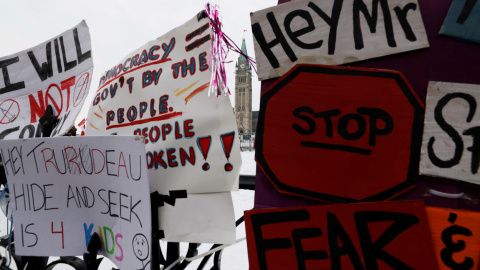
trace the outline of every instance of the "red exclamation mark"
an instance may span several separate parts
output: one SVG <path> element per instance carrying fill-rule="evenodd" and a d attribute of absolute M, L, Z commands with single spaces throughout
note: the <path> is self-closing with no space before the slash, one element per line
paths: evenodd
<path fill-rule="evenodd" d="M 221 134 L 220 137 L 222 144 L 223 149 L 225 153 L 227 159 L 227 163 L 225 165 L 225 171 L 231 171 L 233 170 L 233 166 L 229 161 L 230 154 L 232 149 L 234 140 L 235 132 L 233 131 L 234 132 L 224 133 L 226 134 Z"/>
<path fill-rule="evenodd" d="M 204 137 L 198 137 L 197 140 L 197 144 L 205 160 L 206 161 L 210 147 L 211 143 L 211 136 L 206 136 Z M 203 170 L 205 171 L 209 170 L 210 167 L 208 163 L 209 162 L 205 162 L 202 167 Z"/>

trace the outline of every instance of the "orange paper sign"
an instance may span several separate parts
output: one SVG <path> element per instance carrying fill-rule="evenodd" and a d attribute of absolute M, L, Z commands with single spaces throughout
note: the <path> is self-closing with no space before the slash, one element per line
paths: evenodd
<path fill-rule="evenodd" d="M 438 269 L 479 269 L 480 249 L 480 213 L 463 210 L 456 210 L 433 207 L 426 207 L 429 223 L 439 267 Z"/>

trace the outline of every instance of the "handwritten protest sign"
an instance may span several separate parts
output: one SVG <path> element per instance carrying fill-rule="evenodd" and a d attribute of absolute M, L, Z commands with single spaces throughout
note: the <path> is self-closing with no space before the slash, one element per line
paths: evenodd
<path fill-rule="evenodd" d="M 150 261 L 151 229 L 150 193 L 143 140 L 139 137 L 129 136 L 113 136 L 109 137 L 70 137 L 40 138 L 24 140 L 0 140 L 0 152 L 8 182 L 11 200 L 13 205 L 15 244 L 16 253 L 20 255 L 49 256 L 68 256 L 81 255 L 87 251 L 87 246 L 94 232 L 100 236 L 102 244 L 102 254 L 108 257 L 121 269 L 143 269 Z"/>
<path fill-rule="evenodd" d="M 451 6 L 440 31 L 440 35 L 441 34 L 474 42 L 480 43 L 480 28 L 478 27 L 480 24 L 480 3 L 476 0 L 454 0 Z"/>
<path fill-rule="evenodd" d="M 420 168 L 420 174 L 444 177 L 463 181 L 476 184 L 480 184 L 480 180 L 478 174 L 480 163 L 479 153 L 480 149 L 480 117 L 477 111 L 478 103 L 480 99 L 480 85 L 442 82 L 430 82 L 428 87 L 423 138 L 422 145 Z"/>
<path fill-rule="evenodd" d="M 424 205 L 416 200 L 407 202 L 391 202 L 344 204 L 304 207 L 275 208 L 245 211 L 245 221 L 250 269 L 395 269 L 436 269 L 436 261 Z"/>
<path fill-rule="evenodd" d="M 429 81 L 461 82 L 471 84 L 480 84 L 480 76 L 478 76 L 478 63 L 480 63 L 480 53 L 478 53 L 478 44 L 463 41 L 438 34 L 452 1 L 442 1 L 418 0 L 418 6 L 421 11 L 430 46 L 428 49 L 421 49 L 393 55 L 371 59 L 359 62 L 349 63 L 348 67 L 374 68 L 400 71 L 406 78 L 421 100 L 425 101 Z M 450 205 L 454 207 L 480 210 L 480 205 L 465 199 L 453 200 L 430 195 L 424 191 L 427 187 L 449 193 L 458 193 L 462 191 L 468 191 L 471 197 L 480 197 L 480 189 L 475 188 L 458 181 L 454 182 L 438 181 L 434 177 L 415 177 L 417 184 L 414 189 L 401 195 L 401 199 L 422 199 L 433 205 L 444 207 Z M 263 208 L 268 207 L 281 207 L 313 204 L 316 202 L 297 196 L 291 196 L 279 192 L 259 168 L 256 177 L 255 207 Z M 276 80 L 262 81 L 262 92 L 268 89 Z M 468 150 L 464 150 L 464 158 L 471 154 Z M 279 3 L 286 2 L 289 0 L 280 0 Z M 424 125 L 419 124 L 419 129 Z"/>
<path fill-rule="evenodd" d="M 259 81 L 280 76 L 284 74 L 297 63 L 337 65 L 428 47 L 429 45 L 417 0 L 386 1 L 340 0 L 321 1 L 299 0 L 251 13 L 251 19 Z"/>
<path fill-rule="evenodd" d="M 58 122 L 51 135 L 61 134 L 68 130 L 73 124 L 87 96 L 93 70 L 93 66 L 89 30 L 87 24 L 83 21 L 73 28 L 35 47 L 7 56 L 0 58 L 0 114 L 0 139 L 32 138 L 41 133 L 38 126 L 39 118 L 43 116 L 48 105 L 52 106 L 54 115 L 58 118 Z"/>
<path fill-rule="evenodd" d="M 144 136 L 148 169 L 151 182 L 151 190 L 167 196 L 170 191 L 185 191 L 189 194 L 205 194 L 219 192 L 228 192 L 238 188 L 238 175 L 241 164 L 238 136 L 233 111 L 228 98 L 223 96 L 208 95 L 212 73 L 210 69 L 212 38 L 210 19 L 196 16 L 183 25 L 148 43 L 128 55 L 103 75 L 88 114 L 86 135 L 96 135 L 119 134 Z M 219 210 L 216 222 L 212 222 L 205 219 L 188 222 L 193 231 L 202 223 L 229 223 L 234 224 L 234 220 L 229 220 L 230 214 L 222 211 L 217 204 L 232 205 L 230 200 L 221 200 L 209 207 Z M 201 213 L 208 209 L 184 209 L 176 205 L 177 214 L 188 216 L 192 213 Z M 234 229 L 227 240 L 212 231 L 218 242 L 234 242 Z M 162 218 L 159 227 L 168 227 L 172 222 L 173 218 Z M 173 232 L 165 232 L 166 239 L 171 239 Z M 180 200 L 196 200 L 192 196 Z M 183 238 L 191 235 L 182 233 Z M 203 204 L 188 203 L 194 206 Z"/>
<path fill-rule="evenodd" d="M 449 209 L 433 207 L 426 207 L 426 210 L 433 242 L 439 267 L 438 269 L 478 269 L 480 264 L 479 262 L 480 254 L 480 213 L 463 210 Z"/>
<path fill-rule="evenodd" d="M 423 106 L 401 73 L 375 69 L 349 68 L 303 64 L 296 66 L 262 94 L 256 138 L 256 161 L 260 168 L 280 192 L 298 195 L 329 202 L 350 202 L 384 200 L 394 197 L 412 187 L 415 182 L 413 177 L 417 174 L 421 136 L 421 126 L 423 119 Z"/>

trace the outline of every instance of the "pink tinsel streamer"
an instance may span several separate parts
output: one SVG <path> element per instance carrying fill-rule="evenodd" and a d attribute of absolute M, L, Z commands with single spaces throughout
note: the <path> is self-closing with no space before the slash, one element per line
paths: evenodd
<path fill-rule="evenodd" d="M 231 50 L 244 56 L 247 60 L 254 68 L 256 73 L 255 65 L 255 61 L 251 58 L 243 53 L 239 47 L 222 31 L 221 27 L 222 27 L 218 5 L 214 5 L 212 9 L 210 8 L 210 4 L 207 4 L 205 8 L 205 13 L 210 20 L 210 24 L 212 27 L 212 37 L 211 58 L 209 59 L 212 69 L 212 77 L 210 85 L 209 93 L 215 93 L 217 97 L 222 94 L 222 90 L 224 94 L 231 94 L 228 88 L 225 66 L 226 59 L 229 51 Z"/>

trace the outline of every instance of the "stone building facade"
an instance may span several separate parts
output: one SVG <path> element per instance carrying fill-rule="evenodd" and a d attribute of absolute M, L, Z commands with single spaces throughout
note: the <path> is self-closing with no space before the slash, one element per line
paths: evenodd
<path fill-rule="evenodd" d="M 235 103 L 234 110 L 239 134 L 253 134 L 256 129 L 256 120 L 253 116 L 258 116 L 258 112 L 252 112 L 252 67 L 246 58 L 242 55 L 240 55 L 236 63 L 235 76 Z M 246 48 L 245 39 L 243 39 L 241 49 L 244 54 L 248 56 Z"/>

